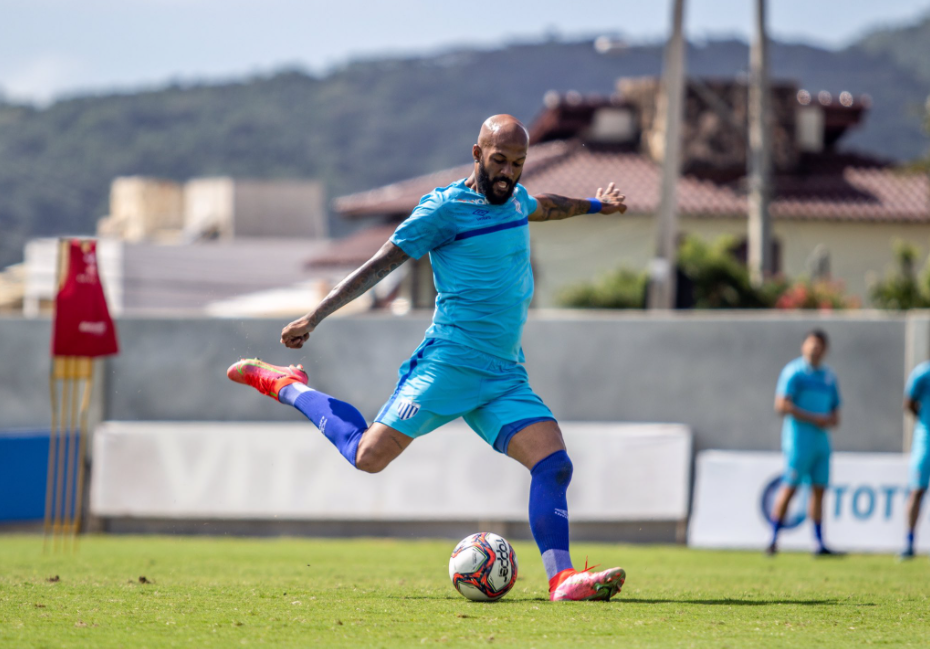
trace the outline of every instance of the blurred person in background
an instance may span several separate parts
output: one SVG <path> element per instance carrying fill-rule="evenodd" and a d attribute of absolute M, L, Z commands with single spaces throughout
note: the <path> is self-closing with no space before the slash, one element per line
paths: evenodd
<path fill-rule="evenodd" d="M 370 426 L 354 406 L 307 387 L 308 377 L 301 367 L 280 367 L 245 358 L 228 369 L 229 379 L 249 385 L 304 413 L 356 469 L 373 473 L 383 470 L 418 437 L 460 417 L 494 449 L 517 460 L 530 470 L 529 523 L 549 577 L 550 600 L 607 600 L 619 591 L 626 576 L 621 567 L 593 572 L 575 570 L 570 559 L 567 490 L 573 470 L 556 418 L 529 385 L 520 341 L 534 287 L 530 258 L 529 221 L 559 220 L 589 213 L 619 214 L 625 212 L 624 198 L 612 183 L 592 198 L 576 199 L 544 194 L 532 197 L 519 182 L 528 151 L 529 135 L 523 124 L 510 115 L 496 115 L 485 121 L 471 152 L 474 164 L 471 176 L 427 194 L 375 256 L 341 282 L 314 310 L 283 328 L 280 341 L 290 349 L 300 349 L 323 319 L 370 289 L 407 260 L 429 254 L 438 296 L 432 323 L 419 347 L 400 369 L 396 390 Z"/>
<path fill-rule="evenodd" d="M 829 482 L 831 446 L 828 430 L 839 425 L 839 407 L 841 402 L 837 379 L 832 370 L 822 363 L 828 349 L 828 338 L 824 331 L 815 328 L 805 336 L 801 346 L 802 356 L 788 363 L 781 372 L 776 389 L 775 411 L 783 417 L 782 448 L 786 461 L 786 469 L 772 513 L 772 539 L 767 549 L 769 556 L 777 553 L 777 540 L 792 498 L 802 483 L 809 482 L 811 486 L 809 515 L 814 527 L 816 546 L 815 555 L 836 555 L 823 542 L 822 518 L 824 493 Z"/>
<path fill-rule="evenodd" d="M 908 526 L 905 547 L 898 557 L 908 559 L 914 557 L 914 545 L 915 531 L 923 497 L 930 483 L 930 361 L 925 361 L 916 367 L 909 376 L 906 387 L 904 404 L 905 410 L 913 414 L 915 418 L 911 449 L 909 472 L 909 485 L 910 491 L 907 508 L 907 520 Z"/>

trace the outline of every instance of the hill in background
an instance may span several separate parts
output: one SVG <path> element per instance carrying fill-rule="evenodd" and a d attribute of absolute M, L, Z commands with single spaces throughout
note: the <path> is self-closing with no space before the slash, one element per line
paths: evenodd
<path fill-rule="evenodd" d="M 318 177 L 325 182 L 329 198 L 466 161 L 479 124 L 490 113 L 508 112 L 528 121 L 539 111 L 546 90 L 611 93 L 617 77 L 660 74 L 662 45 L 631 46 L 620 57 L 599 56 L 589 41 L 512 43 L 498 50 L 460 50 L 427 57 L 356 61 L 321 77 L 291 70 L 234 83 L 170 86 L 156 90 L 70 98 L 43 108 L 0 103 L 0 267 L 21 260 L 24 241 L 33 236 L 93 233 L 97 219 L 107 213 L 109 184 L 114 176 L 140 174 L 181 180 L 207 175 L 266 178 Z M 802 44 L 772 43 L 772 76 L 796 80 L 807 89 L 871 94 L 874 103 L 863 128 L 847 136 L 844 145 L 899 160 L 910 160 L 926 154 L 927 140 L 923 132 L 924 103 L 930 88 L 930 21 L 916 26 L 873 33 L 844 50 L 832 51 Z M 738 40 L 714 40 L 688 46 L 688 74 L 727 77 L 745 73 L 748 63 L 748 45 Z"/>

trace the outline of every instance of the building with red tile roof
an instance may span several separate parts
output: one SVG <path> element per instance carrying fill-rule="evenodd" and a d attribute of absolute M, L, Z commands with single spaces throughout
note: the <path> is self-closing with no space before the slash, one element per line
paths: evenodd
<path fill-rule="evenodd" d="M 775 83 L 772 93 L 774 175 L 770 208 L 777 254 L 776 267 L 791 277 L 809 273 L 814 255 L 828 254 L 832 278 L 844 281 L 849 292 L 865 300 L 870 279 L 883 274 L 891 262 L 893 239 L 911 240 L 926 250 L 930 241 L 930 181 L 927 174 L 901 170 L 878 158 L 836 150 L 844 133 L 864 119 L 870 100 L 843 93 L 836 99 L 826 93 L 812 94 L 789 83 Z M 625 216 L 588 215 L 561 222 L 531 224 L 539 306 L 552 306 L 561 287 L 622 266 L 642 270 L 655 250 L 653 217 L 658 207 L 661 171 L 661 132 L 657 118 L 657 79 L 620 79 L 617 94 L 611 97 L 547 94 L 544 109 L 530 127 L 531 145 L 521 182 L 530 192 L 584 197 L 615 181 L 626 195 L 629 209 Z M 682 174 L 677 195 L 680 231 L 708 239 L 724 235 L 745 239 L 747 214 L 746 157 L 746 87 L 743 82 L 689 79 L 683 138 Z M 427 192 L 471 174 L 471 163 L 336 199 L 333 207 L 343 218 L 372 220 L 373 227 L 338 243 L 313 264 L 342 263 L 350 267 L 370 257 Z"/>

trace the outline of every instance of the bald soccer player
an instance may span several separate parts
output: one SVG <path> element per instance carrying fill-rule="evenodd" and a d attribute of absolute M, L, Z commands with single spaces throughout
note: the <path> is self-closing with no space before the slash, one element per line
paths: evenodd
<path fill-rule="evenodd" d="M 318 427 L 356 469 L 374 474 L 383 470 L 416 439 L 461 416 L 492 448 L 518 461 L 532 472 L 528 518 L 548 575 L 550 600 L 607 600 L 620 590 L 626 575 L 622 568 L 594 572 L 574 570 L 569 553 L 569 528 L 566 492 L 573 470 L 557 420 L 529 385 L 520 340 L 535 286 L 530 261 L 529 221 L 559 220 L 590 213 L 621 214 L 625 211 L 624 198 L 612 183 L 593 198 L 575 199 L 543 194 L 533 198 L 519 182 L 528 151 L 528 131 L 511 115 L 497 115 L 486 120 L 472 149 L 474 169 L 469 177 L 428 193 L 375 256 L 339 283 L 314 310 L 284 327 L 280 340 L 289 349 L 300 349 L 323 319 L 370 289 L 409 259 L 430 255 L 437 296 L 433 320 L 422 342 L 400 369 L 396 389 L 370 426 L 355 407 L 308 387 L 308 377 L 301 366 L 280 367 L 246 358 L 229 367 L 228 377 L 298 409 Z"/>

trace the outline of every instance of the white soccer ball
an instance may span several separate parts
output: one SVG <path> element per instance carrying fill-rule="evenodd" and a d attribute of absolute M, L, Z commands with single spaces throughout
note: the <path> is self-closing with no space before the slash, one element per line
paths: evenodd
<path fill-rule="evenodd" d="M 493 533 L 478 533 L 466 537 L 453 550 L 449 564 L 449 573 L 453 584 L 460 594 L 473 601 L 495 601 L 503 597 L 513 586 L 516 580 L 518 568 L 514 549 L 505 538 Z"/>

